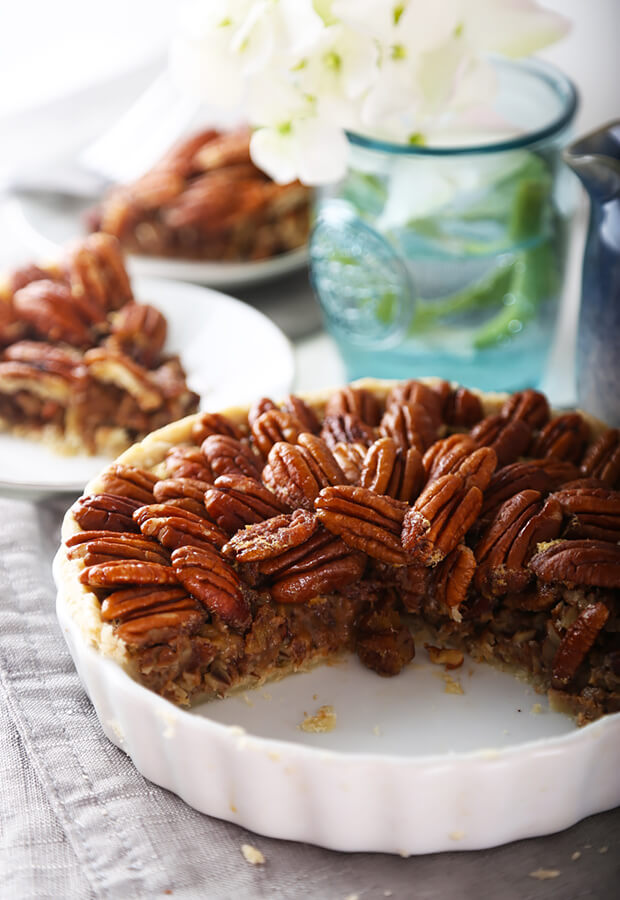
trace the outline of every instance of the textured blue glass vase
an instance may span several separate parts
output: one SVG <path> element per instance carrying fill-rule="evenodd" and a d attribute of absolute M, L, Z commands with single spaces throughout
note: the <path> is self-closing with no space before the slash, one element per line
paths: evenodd
<path fill-rule="evenodd" d="M 435 375 L 485 389 L 515 390 L 539 382 L 552 338 L 564 274 L 568 220 L 572 211 L 573 179 L 560 160 L 578 102 L 572 84 L 555 69 L 537 62 L 518 63 L 495 61 L 498 85 L 496 112 L 516 136 L 506 139 L 439 147 L 394 144 L 354 134 L 349 135 L 351 154 L 347 177 L 319 195 L 316 220 L 310 242 L 311 280 L 324 314 L 326 326 L 336 341 L 350 376 L 407 377 Z"/>

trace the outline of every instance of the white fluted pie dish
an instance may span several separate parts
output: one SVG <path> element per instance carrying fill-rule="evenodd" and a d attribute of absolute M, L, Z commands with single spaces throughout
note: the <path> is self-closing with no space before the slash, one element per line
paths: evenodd
<path fill-rule="evenodd" d="M 79 593 L 62 547 L 54 562 L 58 618 L 81 679 L 107 736 L 127 753 L 143 776 L 177 794 L 196 809 L 268 836 L 313 843 L 336 850 L 416 854 L 461 849 L 480 849 L 561 830 L 585 817 L 620 805 L 620 777 L 617 760 L 620 737 L 620 714 L 609 715 L 579 729 L 570 717 L 550 709 L 546 699 L 525 682 L 494 668 L 468 660 L 452 673 L 430 662 L 422 640 L 417 639 L 415 660 L 393 679 L 379 678 L 352 656 L 218 700 L 183 710 L 139 684 L 118 659 L 106 655 L 106 632 L 98 622 L 95 597 L 83 587 Z M 178 439 L 181 422 L 157 431 L 121 457 L 121 462 L 148 466 L 157 463 Z M 330 730 L 304 730 L 324 706 L 329 710 Z M 65 540 L 77 525 L 68 513 L 62 532 Z"/>

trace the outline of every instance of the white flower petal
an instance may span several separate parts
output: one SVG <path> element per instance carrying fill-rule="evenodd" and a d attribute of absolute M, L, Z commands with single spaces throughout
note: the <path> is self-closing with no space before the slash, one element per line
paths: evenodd
<path fill-rule="evenodd" d="M 302 183 L 313 185 L 329 184 L 342 178 L 346 171 L 349 154 L 349 144 L 342 129 L 337 128 L 324 124 L 319 119 L 302 121 L 295 130 L 295 135 L 299 149 L 299 178 Z"/>
<path fill-rule="evenodd" d="M 295 180 L 298 175 L 297 144 L 291 132 L 283 133 L 274 128 L 263 127 L 256 130 L 252 135 L 250 141 L 250 153 L 254 164 L 278 183 L 285 184 Z"/>

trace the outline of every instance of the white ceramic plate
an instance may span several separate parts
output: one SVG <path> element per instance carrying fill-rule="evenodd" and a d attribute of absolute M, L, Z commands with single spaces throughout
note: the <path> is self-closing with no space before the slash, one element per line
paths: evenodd
<path fill-rule="evenodd" d="M 57 605 L 58 617 L 77 669 L 108 738 L 127 752 L 143 776 L 174 792 L 198 810 L 269 836 L 314 843 L 337 850 L 390 852 L 404 855 L 462 849 L 479 849 L 560 830 L 593 813 L 609 809 L 620 803 L 617 751 L 620 740 L 620 714 L 609 716 L 579 730 L 568 717 L 550 711 L 546 702 L 528 686 L 506 674 L 468 661 L 450 675 L 462 686 L 463 694 L 446 693 L 443 668 L 431 664 L 420 644 L 416 661 L 395 679 L 383 679 L 366 670 L 353 658 L 185 712 L 135 682 L 121 667 L 89 646 L 71 617 L 61 591 Z M 332 705 L 338 719 L 334 730 L 321 734 L 306 733 L 297 726 L 322 705 Z M 53 568 L 59 584 L 59 556 Z"/>
<path fill-rule="evenodd" d="M 307 264 L 308 250 L 306 246 L 269 259 L 252 262 L 204 262 L 132 255 L 128 255 L 128 267 L 131 275 L 183 280 L 213 287 L 236 287 L 262 283 L 303 268 Z M 83 202 L 46 194 L 19 194 L 12 197 L 6 205 L 7 214 L 10 222 L 18 231 L 24 241 L 34 254 L 45 257 L 57 257 L 59 247 L 74 239 L 83 215 L 88 205 Z"/>
<path fill-rule="evenodd" d="M 292 348 L 287 338 L 267 317 L 245 303 L 210 289 L 180 282 L 136 278 L 133 283 L 136 299 L 152 304 L 162 311 L 168 320 L 167 350 L 179 353 L 187 374 L 190 387 L 201 395 L 201 409 L 219 409 L 236 402 L 250 402 L 257 396 L 282 396 L 291 389 L 295 366 Z M 111 461 L 107 458 L 64 456 L 55 453 L 44 445 L 0 433 L 0 494 L 31 498 L 64 492 L 80 492 L 86 482 Z"/>

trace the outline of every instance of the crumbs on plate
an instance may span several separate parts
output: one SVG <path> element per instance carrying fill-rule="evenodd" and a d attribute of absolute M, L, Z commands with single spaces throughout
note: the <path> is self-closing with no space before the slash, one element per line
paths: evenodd
<path fill-rule="evenodd" d="M 298 727 L 305 732 L 314 733 L 323 733 L 332 731 L 336 727 L 337 716 L 332 705 L 326 705 L 320 707 L 314 715 L 306 717 Z"/>

